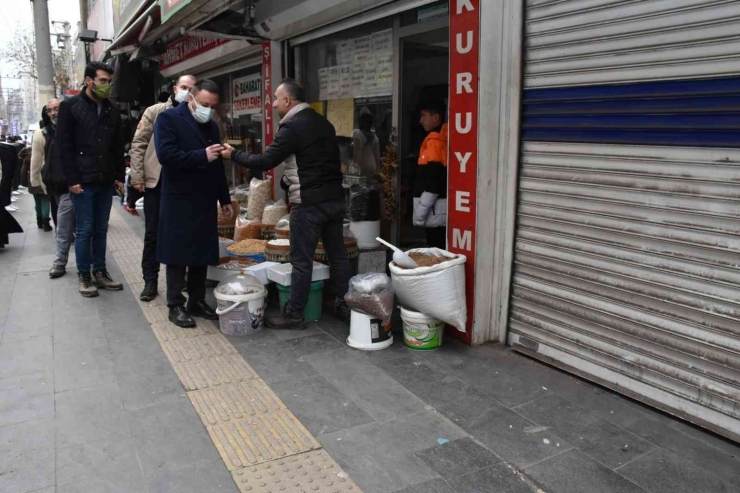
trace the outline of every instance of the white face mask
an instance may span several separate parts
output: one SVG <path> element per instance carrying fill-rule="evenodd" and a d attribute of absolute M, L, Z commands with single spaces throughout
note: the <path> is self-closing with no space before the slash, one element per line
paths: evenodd
<path fill-rule="evenodd" d="M 185 90 L 177 90 L 176 94 L 174 99 L 179 103 L 183 103 L 187 101 L 189 95 L 189 91 Z"/>
<path fill-rule="evenodd" d="M 213 110 L 200 105 L 193 98 L 196 108 L 192 113 L 194 118 L 197 122 L 202 124 L 206 123 L 211 120 Z"/>

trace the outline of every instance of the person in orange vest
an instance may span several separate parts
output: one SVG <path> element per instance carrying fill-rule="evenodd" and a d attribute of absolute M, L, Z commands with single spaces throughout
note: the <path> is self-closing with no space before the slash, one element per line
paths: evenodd
<path fill-rule="evenodd" d="M 445 122 L 446 107 L 442 101 L 430 101 L 422 105 L 420 123 L 424 129 L 428 133 L 420 148 L 417 171 L 413 191 L 413 226 L 424 227 L 426 232 L 427 247 L 446 249 L 447 199 L 448 127 Z"/>

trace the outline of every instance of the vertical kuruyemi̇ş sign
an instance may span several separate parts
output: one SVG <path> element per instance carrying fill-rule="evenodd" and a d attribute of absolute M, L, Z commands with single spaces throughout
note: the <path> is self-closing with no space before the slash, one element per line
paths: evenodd
<path fill-rule="evenodd" d="M 466 293 L 468 313 L 468 330 L 463 337 L 470 343 L 472 336 L 472 326 L 474 310 L 476 214 L 478 97 L 479 69 L 479 12 L 480 0 L 453 0 L 450 12 L 450 86 L 449 111 L 448 226 L 448 251 L 466 255 Z"/>
<path fill-rule="evenodd" d="M 262 76 L 263 98 L 263 104 L 264 112 L 263 116 L 264 132 L 264 145 L 263 149 L 266 149 L 272 142 L 274 138 L 273 111 L 272 105 L 273 97 L 272 93 L 271 62 L 271 41 L 264 41 L 262 44 Z M 273 198 L 275 195 L 274 170 L 270 170 L 266 174 L 273 178 Z"/>

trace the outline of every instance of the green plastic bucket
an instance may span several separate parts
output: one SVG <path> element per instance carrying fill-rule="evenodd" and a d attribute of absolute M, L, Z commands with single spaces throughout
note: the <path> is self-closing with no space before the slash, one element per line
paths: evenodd
<path fill-rule="evenodd" d="M 422 351 L 429 351 L 436 350 L 442 345 L 443 331 L 446 323 L 436 319 L 425 315 L 421 313 L 415 312 L 401 308 L 401 316 L 403 323 L 404 341 L 404 345 L 410 349 Z"/>
<path fill-rule="evenodd" d="M 323 292 L 324 282 L 322 281 L 311 282 L 311 285 L 308 300 L 304 312 L 304 321 L 317 321 L 321 319 L 322 311 Z M 290 286 L 285 286 L 276 283 L 279 294 L 280 307 L 282 311 L 290 296 Z"/>

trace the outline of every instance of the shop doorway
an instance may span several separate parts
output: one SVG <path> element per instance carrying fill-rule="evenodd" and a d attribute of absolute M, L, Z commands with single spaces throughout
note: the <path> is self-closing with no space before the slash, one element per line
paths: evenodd
<path fill-rule="evenodd" d="M 398 241 L 403 248 L 426 247 L 425 229 L 413 226 L 413 189 L 416 175 L 419 150 L 426 133 L 419 123 L 421 106 L 429 100 L 443 101 L 447 107 L 449 88 L 449 31 L 447 26 L 406 36 L 400 38 L 400 86 L 398 106 L 399 116 L 398 135 L 399 141 L 400 181 L 398 205 L 399 209 Z"/>

